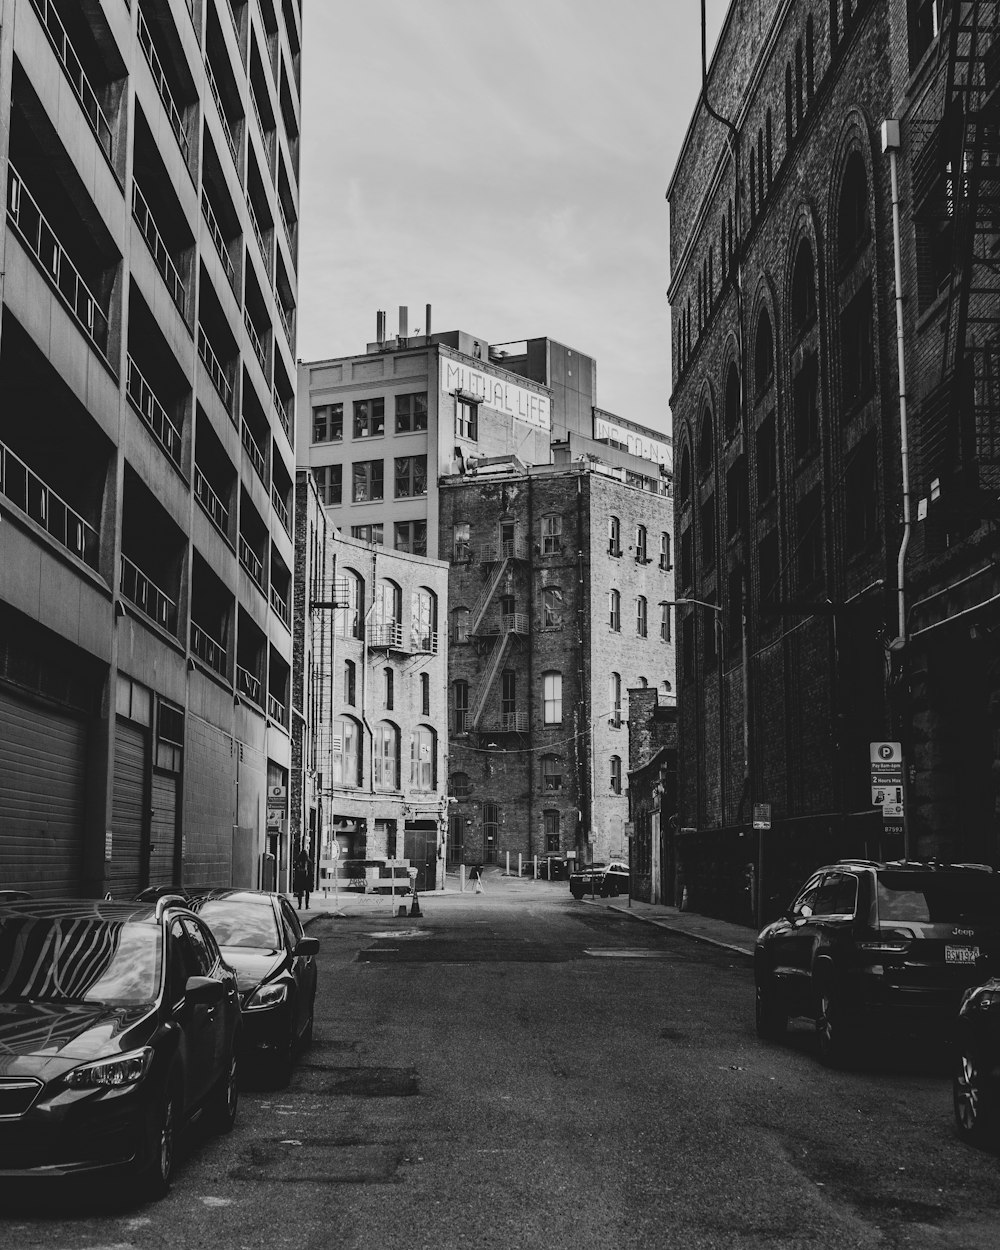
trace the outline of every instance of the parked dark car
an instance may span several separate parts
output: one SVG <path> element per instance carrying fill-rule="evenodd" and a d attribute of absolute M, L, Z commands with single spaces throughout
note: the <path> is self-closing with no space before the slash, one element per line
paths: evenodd
<path fill-rule="evenodd" d="M 915 1026 L 926 1039 L 945 1034 L 964 991 L 1000 967 L 1000 878 L 988 867 L 977 865 L 853 860 L 824 866 L 808 879 L 783 916 L 762 930 L 755 944 L 756 1023 L 759 1036 L 776 1040 L 785 1033 L 789 1017 L 809 1016 L 815 1020 L 820 1058 L 832 1066 L 849 1057 L 866 1032 L 882 1025 Z"/>
<path fill-rule="evenodd" d="M 190 899 L 190 906 L 211 928 L 227 962 L 236 970 L 242 1003 L 244 1055 L 248 1061 L 265 1069 L 275 1085 L 286 1085 L 290 1079 L 296 1052 L 311 1042 L 316 994 L 318 939 L 306 937 L 295 911 L 283 894 L 235 889 L 213 889 Z"/>
<path fill-rule="evenodd" d="M 960 1003 L 955 1042 L 955 1070 L 953 1080 L 953 1097 L 956 1124 L 961 1137 L 977 1144 L 987 1145 L 1000 1143 L 1000 977 L 995 977 L 966 991 Z"/>
<path fill-rule="evenodd" d="M 218 1132 L 231 1130 L 237 1113 L 237 1058 L 241 1020 L 236 975 L 223 960 L 210 930 L 175 897 L 148 904 L 95 901 L 11 901 L 0 908 L 0 1178 L 127 1172 L 141 1197 L 159 1197 L 169 1189 L 177 1135 L 183 1123 L 200 1110 Z"/>
<path fill-rule="evenodd" d="M 629 893 L 629 865 L 624 859 L 613 859 L 606 863 L 600 862 L 582 867 L 570 874 L 569 880 L 570 890 L 574 898 L 579 899 L 589 894 L 598 894 L 604 897 L 613 897 Z"/>
<path fill-rule="evenodd" d="M 560 856 L 552 855 L 538 856 L 537 865 L 537 873 L 538 879 L 553 880 L 562 880 L 567 878 L 568 861 Z M 522 862 L 522 877 L 534 878 L 535 873 L 535 859 L 529 859 Z"/>

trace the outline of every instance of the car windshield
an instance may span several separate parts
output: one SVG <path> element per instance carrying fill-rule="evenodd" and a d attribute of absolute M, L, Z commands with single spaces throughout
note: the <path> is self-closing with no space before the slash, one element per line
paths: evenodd
<path fill-rule="evenodd" d="M 880 873 L 878 880 L 878 914 L 880 920 L 934 923 L 950 923 L 995 924 L 1000 913 L 1000 878 L 992 874 L 970 871 L 959 874 L 922 875 L 918 877 L 913 873 L 897 872 Z"/>
<path fill-rule="evenodd" d="M 220 946 L 278 949 L 280 942 L 272 905 L 268 900 L 257 902 L 229 899 L 206 899 L 200 901 L 196 900 L 191 904 L 204 921 L 208 924 Z"/>
<path fill-rule="evenodd" d="M 161 938 L 159 926 L 135 922 L 114 921 L 91 917 L 17 917 L 0 920 L 0 1001 L 72 1001 L 118 1006 L 137 1005 L 155 1000 L 160 980 Z"/>

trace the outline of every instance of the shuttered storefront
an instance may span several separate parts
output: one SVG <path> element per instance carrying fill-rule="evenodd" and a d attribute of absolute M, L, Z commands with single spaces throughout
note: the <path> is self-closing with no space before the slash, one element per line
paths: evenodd
<path fill-rule="evenodd" d="M 144 887 L 142 858 L 144 843 L 144 825 L 149 805 L 146 799 L 146 730 L 118 717 L 115 726 L 115 750 L 112 807 L 112 852 L 108 875 L 109 887 L 115 897 L 130 898 Z"/>
<path fill-rule="evenodd" d="M 150 833 L 149 886 L 174 884 L 179 878 L 174 869 L 177 832 L 177 794 L 179 777 L 155 771 L 152 777 L 152 811 Z"/>
<path fill-rule="evenodd" d="M 83 851 L 87 732 L 84 721 L 16 697 L 0 687 L 0 888 L 24 888 L 43 898 L 82 893 Z"/>

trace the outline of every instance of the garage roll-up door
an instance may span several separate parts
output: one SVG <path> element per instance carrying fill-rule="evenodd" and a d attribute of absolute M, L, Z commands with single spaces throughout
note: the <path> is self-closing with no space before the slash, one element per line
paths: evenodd
<path fill-rule="evenodd" d="M 178 776 L 154 771 L 152 778 L 152 809 L 150 833 L 149 886 L 175 884 L 174 857 L 176 837 Z"/>
<path fill-rule="evenodd" d="M 112 853 L 109 868 L 109 887 L 115 897 L 132 898 L 146 884 L 142 879 L 142 855 L 145 842 L 144 827 L 149 806 L 146 800 L 146 733 L 142 728 L 118 718 L 115 727 L 115 747 L 112 804 Z"/>
<path fill-rule="evenodd" d="M 87 733 L 85 723 L 44 706 L 23 701 L 0 688 L 0 888 L 22 888 L 42 897 L 80 894 L 82 882 Z"/>

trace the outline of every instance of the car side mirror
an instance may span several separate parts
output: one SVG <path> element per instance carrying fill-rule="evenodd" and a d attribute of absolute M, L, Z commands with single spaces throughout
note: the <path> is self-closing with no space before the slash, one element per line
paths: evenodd
<path fill-rule="evenodd" d="M 185 987 L 185 997 L 186 1001 L 193 1004 L 214 1005 L 222 1001 L 225 993 L 225 989 L 221 981 L 212 978 L 196 975 L 188 978 Z"/>
<path fill-rule="evenodd" d="M 304 937 L 299 940 L 294 949 L 293 954 L 296 957 L 308 957 L 318 955 L 320 945 L 318 938 L 308 937 Z"/>
<path fill-rule="evenodd" d="M 796 914 L 796 918 L 801 918 L 805 919 L 810 918 L 813 914 L 812 908 L 807 905 L 805 905 L 800 908 Z"/>

